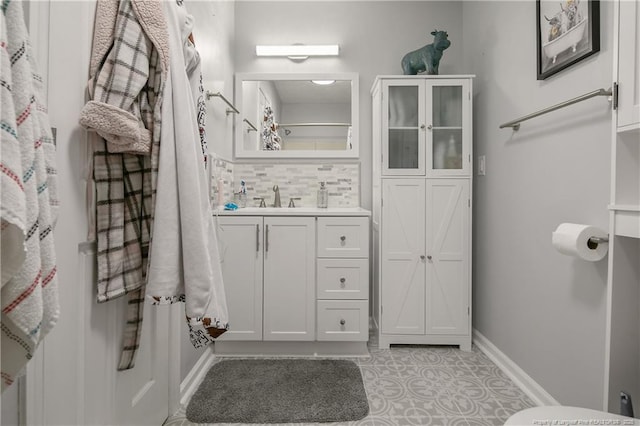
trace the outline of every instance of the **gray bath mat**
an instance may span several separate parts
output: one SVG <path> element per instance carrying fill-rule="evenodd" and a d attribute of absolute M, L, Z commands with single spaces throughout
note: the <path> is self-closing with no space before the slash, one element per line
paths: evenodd
<path fill-rule="evenodd" d="M 338 422 L 360 420 L 368 414 L 369 408 L 359 368 L 354 362 L 345 360 L 277 359 L 243 359 L 241 360 L 224 360 L 212 366 L 205 378 L 191 399 L 186 411 L 186 416 L 189 421 L 197 423 L 288 423 L 311 422 Z"/>

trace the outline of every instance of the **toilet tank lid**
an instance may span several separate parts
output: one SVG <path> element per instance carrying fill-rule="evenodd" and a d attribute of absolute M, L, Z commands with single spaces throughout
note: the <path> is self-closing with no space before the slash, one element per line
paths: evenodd
<path fill-rule="evenodd" d="M 568 424 L 600 424 L 592 421 L 603 420 L 619 420 L 615 423 L 622 426 L 631 425 L 640 425 L 640 420 L 611 413 L 584 408 L 568 406 L 542 406 L 525 409 L 514 414 L 506 421 L 505 426 L 543 425 L 564 424 L 556 422 L 560 420 L 573 421 L 573 422 L 583 420 L 589 423 L 565 423 Z"/>

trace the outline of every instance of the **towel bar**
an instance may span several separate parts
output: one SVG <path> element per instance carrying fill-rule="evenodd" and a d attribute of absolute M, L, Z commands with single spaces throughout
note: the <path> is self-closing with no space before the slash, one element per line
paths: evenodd
<path fill-rule="evenodd" d="M 239 112 L 235 106 L 223 95 L 219 92 L 215 92 L 215 93 L 208 91 L 206 93 L 206 99 L 208 100 L 212 97 L 219 97 L 231 108 L 226 110 L 226 114 L 234 113 L 239 114 Z"/>
<path fill-rule="evenodd" d="M 577 97 L 527 115 L 500 125 L 499 128 L 512 127 L 514 131 L 519 130 L 521 121 L 522 122 L 538 116 L 551 112 L 596 96 L 613 96 L 614 108 L 616 104 L 615 95 L 616 84 L 614 84 L 614 91 L 610 88 L 606 90 L 602 88 L 582 95 Z"/>

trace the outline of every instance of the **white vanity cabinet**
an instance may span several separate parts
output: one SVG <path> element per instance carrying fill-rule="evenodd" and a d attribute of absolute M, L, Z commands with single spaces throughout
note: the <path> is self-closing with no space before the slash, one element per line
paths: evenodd
<path fill-rule="evenodd" d="M 222 247 L 223 275 L 228 305 L 230 328 L 219 340 L 266 340 L 289 341 L 311 341 L 315 339 L 315 218 L 305 217 L 220 217 Z"/>
<path fill-rule="evenodd" d="M 264 266 L 263 289 L 263 340 L 290 341 L 313 341 L 315 337 L 314 304 L 315 292 L 315 219 L 311 217 L 264 217 Z"/>
<path fill-rule="evenodd" d="M 442 344 L 459 345 L 462 350 L 471 350 L 471 243 L 472 131 L 471 76 L 383 76 L 377 78 L 372 89 L 373 103 L 373 154 L 374 158 L 373 177 L 374 297 L 376 301 L 374 317 L 378 327 L 379 347 L 384 348 L 392 344 Z"/>
<path fill-rule="evenodd" d="M 342 217 L 318 217 L 317 301 L 317 340 L 322 341 L 368 341 L 368 335 L 369 253 L 369 219 L 365 217 L 346 218 Z"/>
<path fill-rule="evenodd" d="M 215 352 L 222 354 L 298 354 L 305 355 L 321 353 L 330 355 L 367 354 L 369 282 L 369 212 L 361 209 L 329 209 L 325 214 L 336 210 L 352 216 L 319 216 L 317 209 L 246 209 L 223 213 L 218 216 L 220 248 L 229 316 L 230 329 L 216 341 Z"/>
<path fill-rule="evenodd" d="M 230 329 L 217 339 L 220 341 L 237 340 L 262 340 L 263 278 L 263 242 L 264 226 L 262 217 L 228 217 L 222 216 L 218 218 L 219 230 L 218 234 L 223 275 L 229 315 Z"/>

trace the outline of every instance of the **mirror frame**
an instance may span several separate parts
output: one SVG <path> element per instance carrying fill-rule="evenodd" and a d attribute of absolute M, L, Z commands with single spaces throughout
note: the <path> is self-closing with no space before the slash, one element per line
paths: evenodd
<path fill-rule="evenodd" d="M 235 88 L 234 97 L 236 106 L 240 113 L 235 115 L 234 148 L 234 157 L 239 159 L 250 158 L 256 159 L 277 158 L 359 158 L 359 78 L 358 73 L 344 73 L 235 73 Z M 242 143 L 245 128 L 243 124 L 243 81 L 284 81 L 287 80 L 351 80 L 351 122 L 352 130 L 351 139 L 353 148 L 349 150 L 328 150 L 308 151 L 304 150 L 256 151 L 245 150 Z"/>

